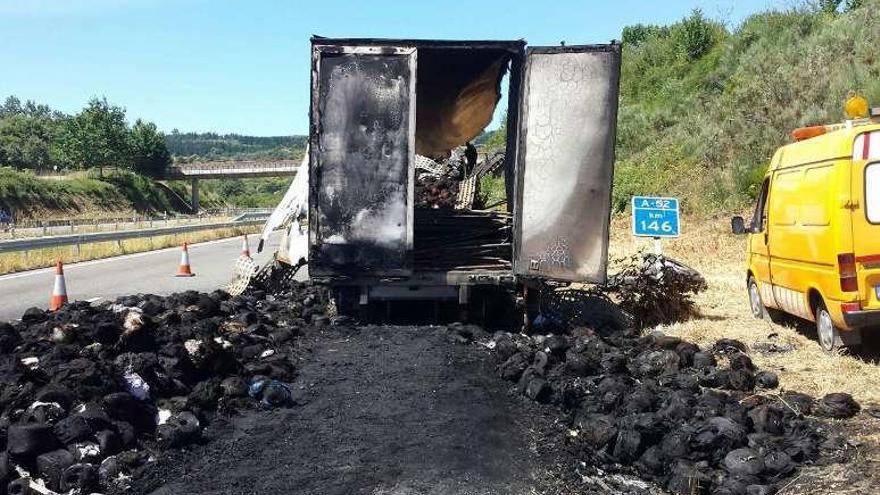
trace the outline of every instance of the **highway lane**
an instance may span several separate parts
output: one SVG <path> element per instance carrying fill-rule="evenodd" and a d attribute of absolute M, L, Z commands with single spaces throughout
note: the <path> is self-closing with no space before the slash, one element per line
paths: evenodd
<path fill-rule="evenodd" d="M 111 300 L 122 295 L 145 293 L 164 295 L 185 290 L 212 291 L 225 285 L 231 280 L 233 266 L 240 253 L 241 238 L 237 237 L 190 245 L 189 250 L 190 261 L 195 277 L 175 277 L 179 264 L 181 251 L 179 247 L 65 265 L 65 275 L 69 299 L 74 300 Z M 29 307 L 47 308 L 54 280 L 54 267 L 0 276 L 0 321 L 18 319 Z M 262 253 L 256 254 L 256 236 L 250 236 L 252 253 L 256 262 L 261 265 L 272 258 L 281 236 L 275 233 L 270 239 Z"/>

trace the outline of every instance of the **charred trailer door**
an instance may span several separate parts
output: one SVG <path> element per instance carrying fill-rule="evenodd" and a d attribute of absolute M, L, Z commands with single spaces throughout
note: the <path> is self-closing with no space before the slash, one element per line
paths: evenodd
<path fill-rule="evenodd" d="M 519 119 L 520 123 L 517 156 L 514 255 L 514 272 L 521 277 L 576 282 L 602 283 L 606 280 L 607 257 L 621 57 L 620 45 L 602 45 L 528 48 L 523 72 Z"/>
<path fill-rule="evenodd" d="M 415 88 L 416 50 L 410 47 L 321 45 L 317 40 L 313 45 L 310 129 L 309 206 L 309 244 L 310 274 L 320 276 L 405 276 L 411 273 L 409 253 L 412 247 L 413 212 L 412 207 L 415 119 Z"/>

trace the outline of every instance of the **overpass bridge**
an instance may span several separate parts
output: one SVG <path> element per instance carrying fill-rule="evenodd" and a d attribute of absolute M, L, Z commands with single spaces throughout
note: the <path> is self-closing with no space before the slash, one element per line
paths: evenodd
<path fill-rule="evenodd" d="M 172 164 L 166 171 L 164 179 L 194 179 L 235 178 L 266 177 L 275 176 L 293 175 L 300 164 L 300 160 L 274 160 L 268 161 L 246 160 L 224 161 L 181 163 Z"/>
<path fill-rule="evenodd" d="M 300 165 L 300 160 L 231 160 L 229 161 L 219 161 L 184 163 L 176 163 L 169 166 L 166 170 L 162 178 L 170 180 L 184 180 L 189 179 L 191 183 L 191 206 L 194 211 L 199 211 L 199 194 L 198 179 L 240 178 L 268 177 L 277 176 L 293 176 L 296 172 Z"/>

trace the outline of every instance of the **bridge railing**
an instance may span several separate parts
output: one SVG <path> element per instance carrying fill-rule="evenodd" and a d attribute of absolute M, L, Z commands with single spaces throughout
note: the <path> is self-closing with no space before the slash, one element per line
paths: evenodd
<path fill-rule="evenodd" d="M 189 163 L 180 163 L 171 165 L 168 170 L 168 175 L 187 176 L 232 175 L 239 174 L 243 175 L 252 174 L 291 173 L 295 172 L 299 165 L 299 161 L 292 160 L 259 161 L 251 160 L 236 161 L 199 162 Z"/>

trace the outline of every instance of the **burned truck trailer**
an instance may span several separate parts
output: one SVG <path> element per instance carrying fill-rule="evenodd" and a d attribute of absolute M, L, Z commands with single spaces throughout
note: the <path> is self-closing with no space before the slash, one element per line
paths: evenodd
<path fill-rule="evenodd" d="M 343 306 L 368 304 L 372 300 L 407 299 L 451 299 L 466 304 L 473 289 L 488 286 L 511 289 L 546 280 L 597 283 L 605 280 L 621 51 L 618 44 L 527 48 L 525 41 L 440 41 L 369 39 L 332 39 L 313 36 L 308 174 L 308 269 L 311 280 L 333 286 Z M 495 172 L 504 180 L 504 209 L 474 205 L 473 190 L 479 183 L 481 167 L 460 171 L 458 191 L 437 191 L 430 170 L 479 136 L 488 126 L 504 93 L 503 82 L 507 80 L 506 151 Z M 423 205 L 416 193 L 441 199 Z"/>

